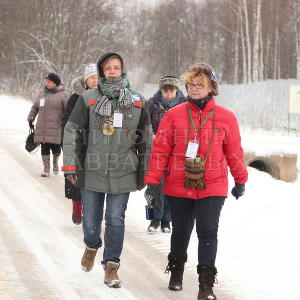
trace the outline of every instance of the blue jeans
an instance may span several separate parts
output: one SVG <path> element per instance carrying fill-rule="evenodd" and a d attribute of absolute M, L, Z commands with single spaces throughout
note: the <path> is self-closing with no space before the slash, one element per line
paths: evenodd
<path fill-rule="evenodd" d="M 160 183 L 159 192 L 159 198 L 157 199 L 156 200 L 153 207 L 154 211 L 154 220 L 160 220 L 166 222 L 171 222 L 171 215 L 169 205 L 167 200 L 164 194 L 162 193 L 163 187 L 164 178 L 162 178 Z"/>
<path fill-rule="evenodd" d="M 105 265 L 108 261 L 112 261 L 118 263 L 120 262 L 120 256 L 123 248 L 125 225 L 125 214 L 129 197 L 129 193 L 125 193 L 121 194 L 107 194 L 106 197 L 105 224 L 104 243 L 103 262 L 101 263 Z M 83 223 L 84 243 L 91 248 L 98 249 L 102 244 L 100 235 L 101 233 L 101 225 L 103 218 L 103 212 L 105 193 L 103 193 L 82 189 L 81 190 L 81 196 L 83 207 Z"/>

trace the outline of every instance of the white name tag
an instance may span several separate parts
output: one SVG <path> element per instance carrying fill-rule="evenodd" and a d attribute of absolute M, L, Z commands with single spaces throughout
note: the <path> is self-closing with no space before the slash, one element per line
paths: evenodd
<path fill-rule="evenodd" d="M 189 142 L 188 145 L 186 153 L 186 157 L 195 158 L 197 157 L 197 155 L 199 144 L 195 142 Z"/>
<path fill-rule="evenodd" d="M 123 115 L 124 114 L 120 113 L 115 112 L 114 114 L 113 127 L 117 128 L 116 127 L 122 128 L 123 116 Z"/>
<path fill-rule="evenodd" d="M 43 107 L 45 104 L 45 98 L 41 98 L 40 101 L 40 107 Z"/>

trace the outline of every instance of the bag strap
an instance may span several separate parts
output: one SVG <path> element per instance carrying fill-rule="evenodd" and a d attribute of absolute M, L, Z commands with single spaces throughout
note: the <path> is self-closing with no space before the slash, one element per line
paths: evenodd
<path fill-rule="evenodd" d="M 37 153 L 40 147 L 40 143 L 34 152 L 28 152 L 33 155 L 33 154 Z"/>
<path fill-rule="evenodd" d="M 199 130 L 206 122 L 211 115 L 212 115 L 212 134 L 209 142 L 208 149 L 205 155 L 204 163 L 206 163 L 206 161 L 211 150 L 211 148 L 213 140 L 215 133 L 214 128 L 215 130 L 215 118 L 214 109 L 210 111 L 210 112 L 198 129 Z M 188 122 L 188 137 L 186 145 L 186 149 L 188 146 L 188 144 L 190 140 L 190 128 L 191 122 L 194 122 L 191 116 L 191 113 L 189 105 L 188 106 L 188 111 L 189 115 Z M 195 122 L 193 125 L 194 129 L 195 127 Z M 197 132 L 198 134 L 198 131 Z"/>

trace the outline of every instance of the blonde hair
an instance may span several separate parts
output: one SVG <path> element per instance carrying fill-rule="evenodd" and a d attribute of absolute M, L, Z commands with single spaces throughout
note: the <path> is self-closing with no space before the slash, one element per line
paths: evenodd
<path fill-rule="evenodd" d="M 193 79 L 196 77 L 200 77 L 201 82 L 203 85 L 203 86 L 207 87 L 211 90 L 213 90 L 213 88 L 211 84 L 211 81 L 206 74 L 202 72 L 192 71 L 188 71 L 181 76 L 181 80 L 186 84 L 191 83 L 192 79 Z"/>

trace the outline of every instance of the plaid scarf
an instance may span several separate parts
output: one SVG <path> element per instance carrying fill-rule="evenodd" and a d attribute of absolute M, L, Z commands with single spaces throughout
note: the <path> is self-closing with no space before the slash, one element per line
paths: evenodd
<path fill-rule="evenodd" d="M 101 78 L 98 88 L 99 90 L 99 96 L 96 104 L 93 109 L 95 113 L 95 121 L 97 126 L 101 127 L 113 114 L 113 110 L 112 101 L 116 101 L 116 106 L 115 111 L 122 113 L 125 119 L 131 119 L 134 115 L 132 101 L 132 95 L 129 89 L 129 84 L 126 75 L 122 75 L 121 77 L 115 78 Z"/>

